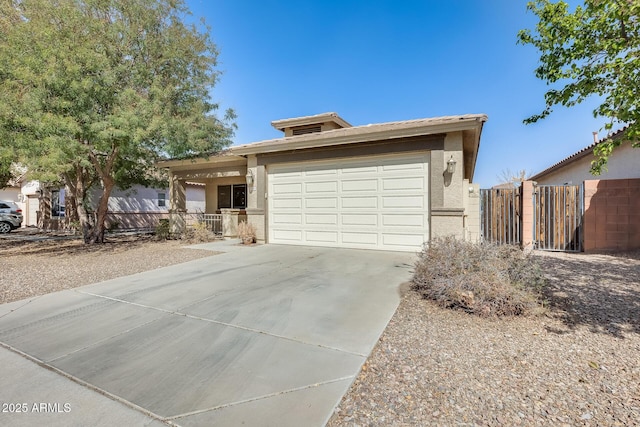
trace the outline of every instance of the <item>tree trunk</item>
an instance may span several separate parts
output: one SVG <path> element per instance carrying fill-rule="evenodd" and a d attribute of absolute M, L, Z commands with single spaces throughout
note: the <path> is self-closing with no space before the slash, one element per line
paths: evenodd
<path fill-rule="evenodd" d="M 103 192 L 99 200 L 95 215 L 95 221 L 93 226 L 85 236 L 85 243 L 89 244 L 104 243 L 105 225 L 106 218 L 108 211 L 108 200 L 111 192 L 115 184 L 112 179 L 103 179 Z"/>
<path fill-rule="evenodd" d="M 69 197 L 75 200 L 75 216 L 79 222 L 80 230 L 82 233 L 85 243 L 88 243 L 88 238 L 92 225 L 92 219 L 85 206 L 86 196 L 88 188 L 86 180 L 87 175 L 81 166 L 77 166 L 73 176 L 67 174 L 65 177 L 69 191 Z"/>

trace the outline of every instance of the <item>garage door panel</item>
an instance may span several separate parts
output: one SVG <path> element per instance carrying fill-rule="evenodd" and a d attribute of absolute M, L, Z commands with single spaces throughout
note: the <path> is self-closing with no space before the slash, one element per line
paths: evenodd
<path fill-rule="evenodd" d="M 377 174 L 378 170 L 378 166 L 363 166 L 351 165 L 347 165 L 340 170 L 343 175 L 350 175 L 352 176 L 358 174 Z"/>
<path fill-rule="evenodd" d="M 298 178 L 302 177 L 302 168 L 299 166 L 295 167 L 287 167 L 279 169 L 279 173 L 271 178 L 274 182 L 277 181 L 284 181 L 289 180 L 292 178 Z"/>
<path fill-rule="evenodd" d="M 307 242 L 331 243 L 338 243 L 338 232 L 322 231 L 308 231 L 305 233 Z"/>
<path fill-rule="evenodd" d="M 297 230 L 281 229 L 275 228 L 271 230 L 272 238 L 277 241 L 282 242 L 291 242 L 296 243 L 302 240 L 302 230 Z"/>
<path fill-rule="evenodd" d="M 386 196 L 382 197 L 382 207 L 386 209 L 390 208 L 401 209 L 425 209 L 424 197 L 418 196 L 408 196 Z"/>
<path fill-rule="evenodd" d="M 382 165 L 382 171 L 412 171 L 425 172 L 425 164 L 413 162 L 406 160 L 408 161 L 402 162 L 390 162 L 392 163 L 387 162 Z"/>
<path fill-rule="evenodd" d="M 302 183 L 274 183 L 273 186 L 272 194 L 276 195 L 293 194 L 302 194 Z"/>
<path fill-rule="evenodd" d="M 308 198 L 304 200 L 306 209 L 336 209 L 338 206 L 338 202 L 337 198 L 333 197 L 334 198 Z"/>
<path fill-rule="evenodd" d="M 321 182 L 310 182 L 305 184 L 305 189 L 307 193 L 336 193 L 337 191 L 338 185 L 337 181 L 323 181 Z"/>
<path fill-rule="evenodd" d="M 415 153 L 392 156 L 373 156 L 368 158 L 314 161 L 299 165 L 276 165 L 267 167 L 268 176 L 269 242 L 276 243 L 411 251 L 420 249 L 428 235 L 428 153 Z"/>
<path fill-rule="evenodd" d="M 378 214 L 342 214 L 341 219 L 342 225 L 347 226 L 370 226 L 377 227 L 378 223 Z"/>
<path fill-rule="evenodd" d="M 279 213 L 273 215 L 273 223 L 279 225 L 283 224 L 296 225 L 302 225 L 302 214 L 283 214 Z"/>
<path fill-rule="evenodd" d="M 334 177 L 338 175 L 338 171 L 334 169 L 328 169 L 324 166 L 313 166 L 305 168 L 305 175 L 311 177 Z"/>
<path fill-rule="evenodd" d="M 305 224 L 312 225 L 334 225 L 334 226 L 338 224 L 338 214 L 306 214 L 305 217 Z"/>
<path fill-rule="evenodd" d="M 390 215 L 382 215 L 382 225 L 386 227 L 416 227 L 421 228 L 425 226 L 426 216 L 422 214 L 392 214 Z"/>
<path fill-rule="evenodd" d="M 378 197 L 341 197 L 341 204 L 342 208 L 351 209 L 377 209 L 378 205 Z"/>
<path fill-rule="evenodd" d="M 369 179 L 351 180 L 344 180 L 340 183 L 342 183 L 341 188 L 343 192 L 366 192 L 371 191 L 375 192 L 378 191 L 378 180 L 374 178 Z"/>
<path fill-rule="evenodd" d="M 366 233 L 342 232 L 342 242 L 348 244 L 363 245 L 372 246 L 374 247 L 378 245 L 378 234 L 370 232 Z"/>
<path fill-rule="evenodd" d="M 278 210 L 283 209 L 302 209 L 302 200 L 299 198 L 278 198 L 273 200 L 273 208 Z"/>
<path fill-rule="evenodd" d="M 416 190 L 421 190 L 425 188 L 424 183 L 425 179 L 421 177 L 415 177 L 411 178 L 384 178 L 382 181 L 382 186 L 383 190 L 407 191 Z"/>

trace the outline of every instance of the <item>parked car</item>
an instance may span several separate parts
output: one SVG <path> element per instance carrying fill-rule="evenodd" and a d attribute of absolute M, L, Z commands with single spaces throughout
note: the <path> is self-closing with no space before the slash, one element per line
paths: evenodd
<path fill-rule="evenodd" d="M 21 226 L 23 219 L 22 211 L 15 202 L 9 201 L 0 200 L 0 233 L 7 233 L 14 229 L 18 228 Z"/>

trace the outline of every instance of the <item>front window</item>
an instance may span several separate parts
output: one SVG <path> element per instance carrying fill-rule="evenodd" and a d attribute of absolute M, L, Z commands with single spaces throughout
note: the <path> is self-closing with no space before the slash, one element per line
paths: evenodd
<path fill-rule="evenodd" d="M 235 209 L 246 209 L 246 184 L 236 184 L 234 185 L 224 185 L 218 186 L 218 209 L 232 208 Z"/>
<path fill-rule="evenodd" d="M 158 207 L 165 207 L 166 205 L 166 193 L 162 192 L 158 192 Z"/>

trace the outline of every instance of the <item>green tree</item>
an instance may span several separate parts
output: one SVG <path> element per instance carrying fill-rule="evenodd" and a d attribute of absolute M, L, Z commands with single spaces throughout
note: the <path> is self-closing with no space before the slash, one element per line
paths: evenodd
<path fill-rule="evenodd" d="M 223 119 L 216 118 L 217 105 L 211 101 L 210 93 L 219 74 L 216 70 L 217 51 L 205 28 L 187 22 L 191 14 L 181 0 L 0 0 L 0 93 L 4 104 L 0 109 L 1 132 L 16 149 L 20 161 L 27 167 L 32 178 L 50 182 L 61 181 L 68 188 L 68 196 L 74 199 L 86 244 L 103 242 L 109 195 L 115 186 L 126 188 L 135 183 L 146 183 L 159 177 L 154 165 L 160 158 L 204 155 L 228 146 L 235 127 L 233 111 L 228 110 Z M 92 186 L 100 190 L 95 212 L 89 212 L 87 201 Z"/>
<path fill-rule="evenodd" d="M 541 113 L 526 119 L 524 123 L 533 123 L 548 116 L 556 105 L 571 107 L 580 103 L 592 96 L 600 97 L 602 103 L 593 111 L 594 117 L 604 118 L 604 129 L 610 130 L 616 125 L 627 125 L 622 138 L 608 139 L 595 148 L 596 159 L 592 163 L 591 172 L 596 175 L 600 174 L 613 150 L 627 139 L 635 147 L 640 147 L 640 0 L 586 0 L 572 11 L 565 1 L 534 0 L 528 3 L 527 8 L 535 14 L 539 20 L 534 31 L 527 29 L 519 31 L 518 38 L 520 43 L 533 45 L 540 53 L 540 64 L 534 74 L 552 87 L 545 93 L 546 107 Z"/>

